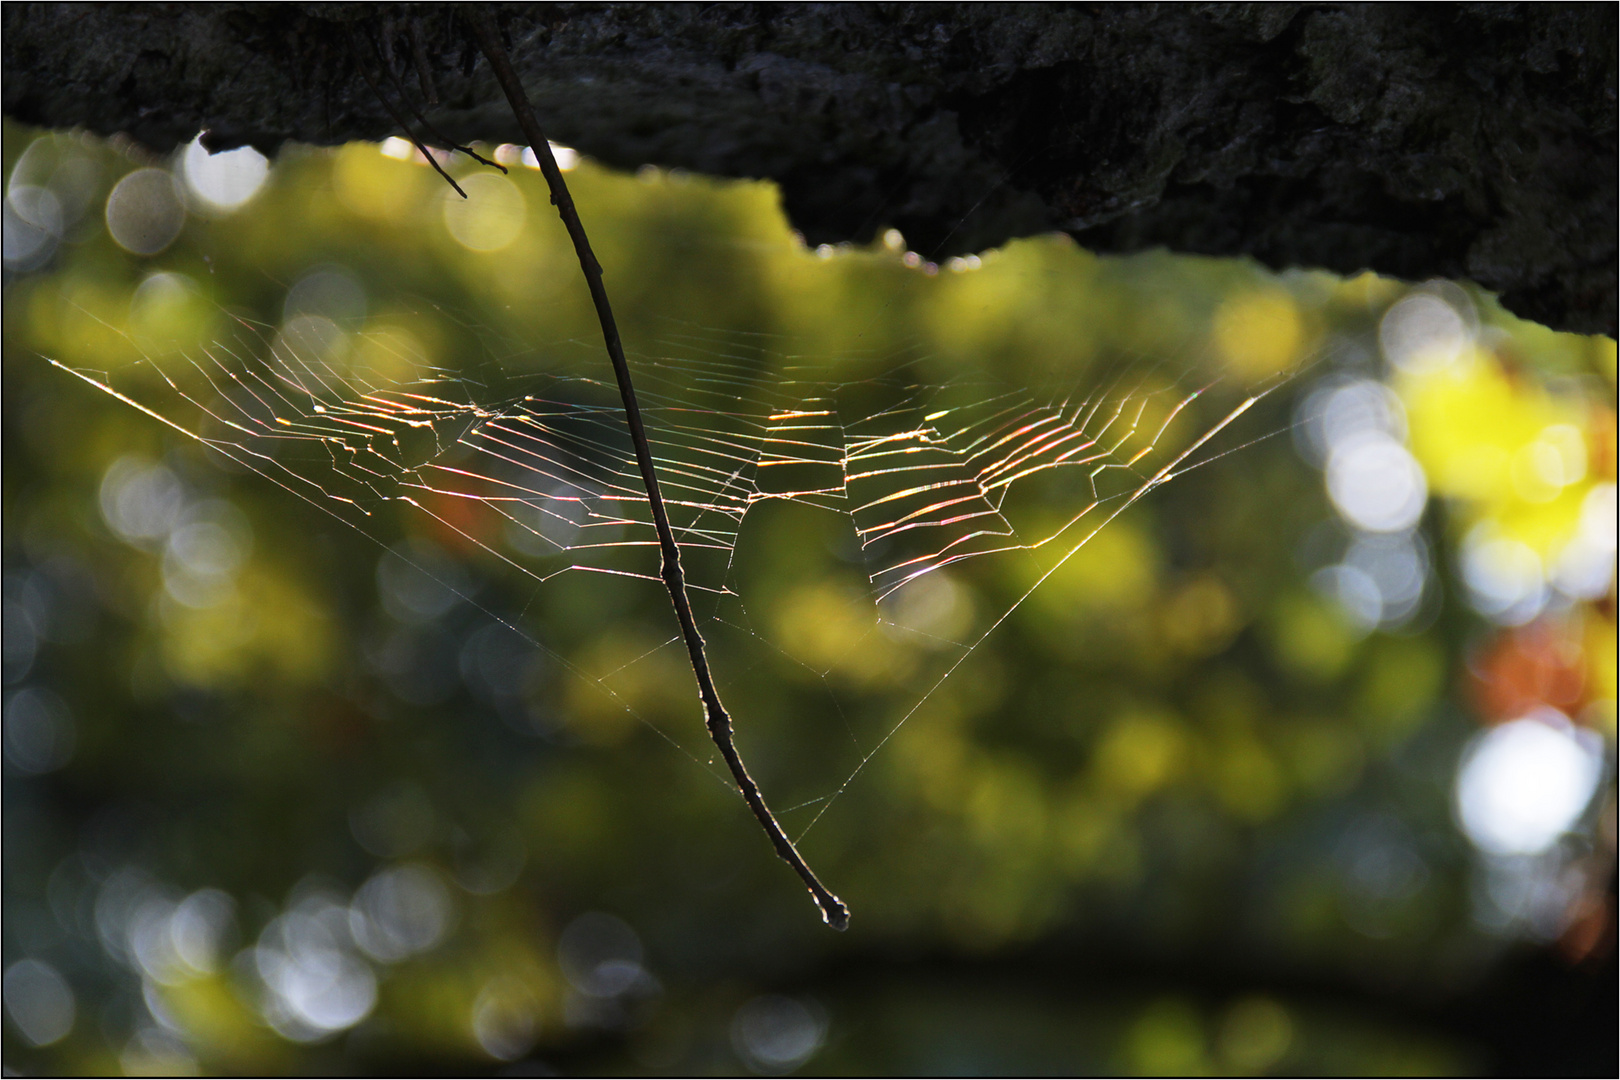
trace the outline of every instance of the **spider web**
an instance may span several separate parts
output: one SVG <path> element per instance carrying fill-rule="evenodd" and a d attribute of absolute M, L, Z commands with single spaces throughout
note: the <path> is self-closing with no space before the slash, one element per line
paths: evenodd
<path fill-rule="evenodd" d="M 841 713 L 828 668 L 792 655 L 752 618 L 734 569 L 744 522 L 763 506 L 791 504 L 843 516 L 852 530 L 871 613 L 870 625 L 847 648 L 878 632 L 924 639 L 935 664 L 917 678 L 922 696 L 861 735 L 844 719 L 856 763 L 833 789 L 798 800 L 788 811 L 814 808 L 804 834 L 897 732 L 1003 621 L 1072 554 L 1124 509 L 1170 479 L 1235 449 L 1216 440 L 1270 388 L 1246 395 L 1213 422 L 1191 408 L 1214 384 L 1187 385 L 1163 362 L 1129 359 L 1080 390 L 1042 394 L 976 378 L 926 383 L 927 358 L 917 351 L 865 358 L 854 378 L 849 356 L 826 359 L 779 353 L 770 337 L 668 324 L 655 352 L 630 353 L 637 389 L 664 497 L 689 581 L 712 632 L 738 632 L 821 679 Z M 567 340 L 539 348 L 514 342 L 437 304 L 422 302 L 421 311 L 454 327 L 460 364 L 437 365 L 396 334 L 358 329 L 335 346 L 331 324 L 270 326 L 229 312 L 230 332 L 199 348 L 177 351 L 136 346 L 140 359 L 107 372 L 51 362 L 377 539 L 379 517 L 400 506 L 429 516 L 539 589 L 565 575 L 599 574 L 641 580 L 659 587 L 659 547 L 616 388 L 588 372 L 605 369 L 597 343 Z M 914 614 L 941 584 L 979 564 L 1028 559 L 1027 588 L 992 615 L 943 637 Z M 640 715 L 605 676 L 588 673 L 511 621 L 501 620 L 714 772 L 708 751 Z"/>

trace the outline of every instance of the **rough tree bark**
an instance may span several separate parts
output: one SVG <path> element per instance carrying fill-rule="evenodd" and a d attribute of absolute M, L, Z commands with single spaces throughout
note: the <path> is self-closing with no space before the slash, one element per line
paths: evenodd
<path fill-rule="evenodd" d="M 514 64 L 555 137 L 615 166 L 654 164 L 778 181 L 787 214 L 811 243 L 865 238 L 890 225 L 931 258 L 985 248 L 1015 236 L 1061 227 L 1094 251 L 1126 251 L 1161 245 L 1180 252 L 1252 256 L 1270 265 L 1473 279 L 1519 314 L 1561 329 L 1616 333 L 1616 8 L 1610 4 L 853 5 L 509 4 L 497 12 Z M 285 140 L 325 144 L 396 134 L 396 126 L 356 69 L 345 24 L 351 24 L 437 127 L 455 139 L 519 140 L 510 112 L 452 4 L 37 4 L 9 3 L 3 11 L 4 112 L 26 123 L 124 133 L 163 152 L 207 129 L 214 144 L 275 150 Z"/>

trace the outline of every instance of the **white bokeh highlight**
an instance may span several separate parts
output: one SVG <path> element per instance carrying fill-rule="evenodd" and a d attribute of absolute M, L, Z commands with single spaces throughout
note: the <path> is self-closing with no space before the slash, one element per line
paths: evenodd
<path fill-rule="evenodd" d="M 453 910 L 449 891 L 437 872 L 423 865 L 407 864 L 382 870 L 369 879 L 356 893 L 349 909 L 349 928 L 355 943 L 372 959 L 385 963 L 394 963 L 431 949 L 443 939 L 449 929 Z"/>
<path fill-rule="evenodd" d="M 107 199 L 105 215 L 109 233 L 118 244 L 133 255 L 150 256 L 165 250 L 177 238 L 185 223 L 186 211 L 173 176 L 166 169 L 142 168 L 129 173 L 114 186 Z"/>
<path fill-rule="evenodd" d="M 761 995 L 744 1004 L 735 1015 L 731 1027 L 733 1047 L 742 1058 L 758 1071 L 770 1074 L 784 1073 L 798 1067 L 820 1049 L 826 1037 L 827 1020 L 824 1012 L 813 1003 L 781 995 Z"/>
<path fill-rule="evenodd" d="M 353 951 L 348 908 L 322 896 L 309 896 L 272 921 L 261 934 L 254 952 L 254 965 L 266 991 L 261 1013 L 281 1036 L 297 1042 L 315 1042 L 360 1023 L 376 1006 L 377 980 L 369 965 Z"/>
<path fill-rule="evenodd" d="M 102 170 L 81 135 L 53 132 L 33 139 L 18 157 L 7 179 L 3 231 L 4 266 L 15 273 L 36 270 L 48 263 L 62 241 L 69 238 L 99 193 Z"/>
<path fill-rule="evenodd" d="M 1604 771 L 1602 740 L 1596 733 L 1575 728 L 1560 712 L 1543 707 L 1528 716 L 1494 727 L 1477 737 L 1464 753 L 1455 784 L 1455 807 L 1459 823 L 1471 841 L 1489 856 L 1536 855 L 1550 848 L 1563 835 L 1575 827 L 1590 802 Z"/>
<path fill-rule="evenodd" d="M 1347 521 L 1358 528 L 1374 532 L 1396 532 L 1413 528 L 1421 517 L 1428 497 L 1426 476 L 1421 466 L 1405 447 L 1387 434 L 1366 431 L 1335 446 L 1328 459 L 1326 474 L 1329 493 L 1336 507 Z"/>
<path fill-rule="evenodd" d="M 51 965 L 36 959 L 23 959 L 5 969 L 2 985 L 5 1010 L 16 1030 L 27 1044 L 37 1048 L 51 1045 L 61 1040 L 72 1030 L 76 1016 L 75 996 L 67 982 Z"/>
<path fill-rule="evenodd" d="M 206 212 L 229 213 L 248 203 L 263 187 L 269 172 L 269 161 L 251 146 L 211 154 L 203 145 L 200 136 L 188 145 L 182 156 L 182 171 L 187 191 L 194 205 Z"/>
<path fill-rule="evenodd" d="M 1565 595 L 1578 600 L 1591 600 L 1607 595 L 1614 580 L 1617 549 L 1617 504 L 1615 483 L 1595 484 L 1584 498 L 1576 534 L 1560 553 L 1552 569 L 1552 583 Z"/>
<path fill-rule="evenodd" d="M 1530 622 L 1546 608 L 1549 598 L 1543 563 L 1539 555 L 1522 541 L 1500 535 L 1487 521 L 1476 526 L 1464 537 L 1460 552 L 1460 571 L 1470 604 L 1483 615 L 1500 625 L 1515 626 Z"/>
<path fill-rule="evenodd" d="M 1467 305 L 1466 297 L 1458 297 L 1460 304 L 1453 304 L 1433 292 L 1421 291 L 1404 297 L 1387 311 L 1380 323 L 1379 340 L 1385 356 L 1396 370 L 1409 374 L 1428 374 L 1443 370 L 1455 364 L 1472 345 L 1474 336 L 1470 315 L 1458 308 Z"/>

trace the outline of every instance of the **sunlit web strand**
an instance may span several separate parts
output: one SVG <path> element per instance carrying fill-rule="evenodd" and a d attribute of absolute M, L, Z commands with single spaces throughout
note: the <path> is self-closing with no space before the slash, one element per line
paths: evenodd
<path fill-rule="evenodd" d="M 94 373 L 72 367 L 56 359 L 47 357 L 48 362 L 189 438 L 205 445 L 365 535 L 364 530 L 337 512 L 332 503 L 350 503 L 345 498 L 333 497 L 323 501 L 279 479 L 268 466 L 280 465 L 263 455 L 232 444 L 205 438 L 115 388 Z M 731 789 L 733 780 L 710 761 L 702 759 L 642 715 L 614 689 L 600 679 L 592 677 L 567 657 L 534 637 L 513 621 L 482 607 L 485 614 L 545 655 L 565 671 L 605 694 L 627 713 L 704 771 L 719 785 Z M 455 591 L 451 585 L 403 555 L 399 555 L 412 567 L 448 590 Z M 419 508 L 448 528 L 460 532 L 459 527 L 406 498 L 407 502 Z M 522 571 L 526 570 L 497 552 L 492 552 L 500 559 Z M 89 318 L 107 324 L 89 312 L 82 312 Z"/>
<path fill-rule="evenodd" d="M 635 358 L 649 435 L 677 536 L 688 553 L 717 552 L 723 565 L 693 569 L 693 588 L 727 596 L 739 529 L 751 508 L 770 499 L 800 503 L 845 514 L 862 544 L 874 598 L 881 601 L 919 578 L 971 560 L 1051 546 L 1104 507 L 1098 527 L 1174 473 L 1252 401 L 1178 452 L 1167 434 L 1200 391 L 1180 388 L 1154 364 L 1124 365 L 1114 380 L 1088 393 L 1051 399 L 986 383 L 918 384 L 905 357 L 877 376 L 827 379 L 802 357 L 773 367 L 759 352 L 684 334 L 665 355 Z M 355 334 L 351 344 L 378 343 L 387 369 L 237 318 L 238 335 L 175 356 L 153 353 L 115 372 L 76 374 L 328 510 L 368 517 L 390 502 L 405 502 L 539 584 L 575 571 L 656 580 L 658 544 L 616 396 L 600 380 L 548 370 L 548 352 L 519 347 L 462 324 L 460 336 L 479 343 L 464 373 L 405 354 L 386 338 Z M 1057 490 L 1068 509 L 1033 534 L 1016 520 L 1016 494 L 1038 479 L 1072 474 L 1078 485 Z M 1142 471 L 1153 454 L 1173 454 L 1169 472 Z M 482 512 L 476 521 L 450 513 L 456 503 Z"/>
<path fill-rule="evenodd" d="M 970 644 L 945 669 L 922 696 L 895 722 L 863 757 L 850 774 L 834 791 L 799 806 L 817 805 L 817 812 L 793 840 L 797 845 L 814 828 L 832 805 L 850 786 L 872 760 L 923 707 L 979 646 L 994 633 L 1054 574 L 1114 519 L 1150 492 L 1182 473 L 1225 455 L 1199 461 L 1193 458 L 1196 453 L 1280 385 L 1279 381 L 1246 399 L 1151 476 L 1084 535 L 1044 572 Z M 1092 508 L 1088 507 L 1072 524 Z"/>

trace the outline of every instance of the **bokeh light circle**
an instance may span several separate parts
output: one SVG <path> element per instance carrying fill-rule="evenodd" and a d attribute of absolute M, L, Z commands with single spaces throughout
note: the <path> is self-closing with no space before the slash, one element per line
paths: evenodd
<path fill-rule="evenodd" d="M 258 193 L 268 176 L 269 161 L 253 147 L 243 147 L 211 154 L 203 145 L 200 137 L 187 146 L 183 159 L 183 173 L 188 190 L 204 208 L 224 212 L 232 211 L 244 205 Z"/>
<path fill-rule="evenodd" d="M 1523 625 L 1540 614 L 1548 599 L 1544 564 L 1536 551 L 1518 539 L 1499 535 L 1484 524 L 1472 529 L 1461 545 L 1460 570 L 1472 607 L 1501 625 Z"/>
<path fill-rule="evenodd" d="M 588 912 L 575 919 L 560 935 L 558 943 L 558 967 L 576 990 L 593 997 L 606 998 L 620 994 L 632 988 L 642 975 L 643 948 L 639 936 L 628 924 L 614 916 L 599 912 Z"/>
<path fill-rule="evenodd" d="M 1601 740 L 1591 732 L 1577 732 L 1562 714 L 1546 707 L 1529 716 L 1495 727 L 1476 739 L 1465 754 L 1456 780 L 1455 803 L 1459 821 L 1473 843 L 1488 854 L 1503 856 L 1539 854 L 1574 826 L 1594 794 L 1603 770 Z"/>
<path fill-rule="evenodd" d="M 1427 500 L 1427 481 L 1421 466 L 1405 447 L 1383 433 L 1370 432 L 1358 437 L 1345 439 L 1334 449 L 1327 462 L 1327 485 L 1334 504 L 1348 521 L 1360 528 L 1373 532 L 1399 532 L 1413 527 L 1421 516 Z"/>
<path fill-rule="evenodd" d="M 740 1008 L 734 1018 L 731 1029 L 733 1046 L 744 1059 L 757 1070 L 768 1073 L 784 1072 L 799 1066 L 819 1049 L 825 1039 L 827 1024 L 819 1009 L 797 999 L 780 995 L 763 995 L 753 999 Z"/>
<path fill-rule="evenodd" d="M 64 766 L 72 757 L 76 739 L 75 725 L 71 709 L 61 697 L 47 688 L 29 686 L 15 692 L 5 703 L 3 715 L 5 760 L 22 772 L 30 774 L 48 773 Z"/>
<path fill-rule="evenodd" d="M 509 179 L 491 174 L 478 174 L 459 181 L 468 196 L 464 199 L 452 192 L 447 192 L 443 206 L 443 216 L 446 227 L 454 239 L 469 250 L 484 253 L 501 250 L 513 243 L 522 230 L 526 220 L 527 208 L 523 195 Z"/>
<path fill-rule="evenodd" d="M 162 169 L 144 168 L 128 174 L 116 184 L 107 198 L 106 217 L 109 232 L 119 245 L 133 254 L 148 256 L 162 252 L 177 238 L 184 224 L 186 214 L 171 174 Z"/>
<path fill-rule="evenodd" d="M 539 1035 L 539 1004 L 534 994 L 521 982 L 512 978 L 498 978 L 490 981 L 480 993 L 473 1006 L 471 1021 L 472 1032 L 480 1047 L 493 1058 L 502 1061 L 516 1061 L 533 1047 Z"/>
<path fill-rule="evenodd" d="M 60 1041 L 73 1029 L 76 1013 L 75 997 L 65 979 L 50 965 L 40 960 L 30 958 L 18 961 L 5 970 L 3 981 L 5 1010 L 23 1039 L 31 1046 L 44 1047 Z"/>
<path fill-rule="evenodd" d="M 1397 370 L 1414 374 L 1441 370 L 1453 364 L 1471 344 L 1473 335 L 1470 327 L 1456 307 L 1440 297 L 1426 292 L 1419 292 L 1404 298 L 1391 307 L 1380 324 L 1379 339 L 1386 357 Z"/>
<path fill-rule="evenodd" d="M 63 215 L 60 203 L 53 192 L 45 188 L 23 185 L 8 191 L 4 204 L 3 255 L 5 267 L 16 270 L 34 269 L 49 259 L 63 233 Z"/>

